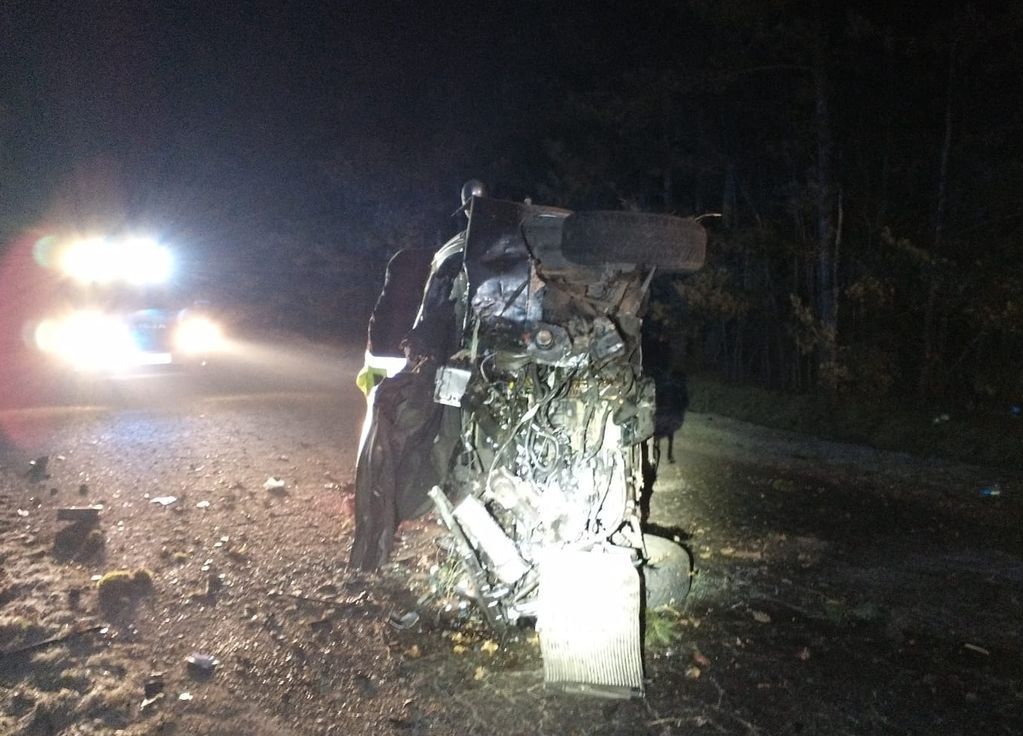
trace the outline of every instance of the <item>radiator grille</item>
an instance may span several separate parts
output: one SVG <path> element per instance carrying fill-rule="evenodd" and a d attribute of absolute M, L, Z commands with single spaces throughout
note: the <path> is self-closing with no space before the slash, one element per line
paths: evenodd
<path fill-rule="evenodd" d="M 623 698 L 643 695 L 643 675 L 640 630 L 640 579 L 632 561 L 631 549 L 613 548 L 586 552 L 568 550 L 545 550 L 540 562 L 538 628 L 543 659 L 545 683 L 550 687 L 568 691 Z"/>

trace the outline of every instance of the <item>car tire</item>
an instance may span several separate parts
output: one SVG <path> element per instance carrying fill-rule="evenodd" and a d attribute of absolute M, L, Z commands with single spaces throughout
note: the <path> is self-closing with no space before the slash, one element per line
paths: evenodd
<path fill-rule="evenodd" d="M 646 608 L 650 610 L 666 606 L 677 606 L 683 603 L 689 592 L 691 585 L 691 557 L 685 548 L 673 541 L 665 538 L 648 534 L 643 536 L 648 557 L 642 568 Z"/>

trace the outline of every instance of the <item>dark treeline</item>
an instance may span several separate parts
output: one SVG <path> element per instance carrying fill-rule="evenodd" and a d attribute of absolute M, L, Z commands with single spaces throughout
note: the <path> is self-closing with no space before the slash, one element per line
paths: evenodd
<path fill-rule="evenodd" d="M 656 305 L 685 339 L 689 359 L 734 380 L 797 391 L 839 392 L 868 398 L 984 404 L 1020 398 L 1023 389 L 1023 150 L 1016 144 L 1023 122 L 1023 88 L 1020 84 L 1023 12 L 1018 4 L 980 6 L 943 4 L 913 10 L 865 3 L 842 4 L 840 11 L 824 3 L 719 1 L 663 5 L 644 20 L 661 26 L 660 46 L 639 50 L 635 63 L 608 70 L 593 87 L 566 95 L 546 114 L 544 134 L 520 180 L 544 200 L 573 207 L 621 207 L 718 217 L 704 220 L 712 234 L 707 266 L 699 275 L 674 280 L 682 307 L 667 299 Z"/>
<path fill-rule="evenodd" d="M 518 61 L 533 77 L 496 75 L 474 114 L 456 120 L 465 133 L 454 137 L 445 125 L 406 162 L 403 173 L 448 171 L 452 193 L 460 176 L 481 176 L 494 185 L 496 194 L 577 208 L 622 208 L 702 216 L 712 236 L 707 266 L 699 275 L 676 278 L 653 307 L 685 346 L 684 360 L 734 380 L 789 390 L 921 403 L 997 404 L 1023 396 L 1023 150 L 1015 142 L 1023 125 L 1022 9 L 1014 3 L 974 5 L 945 3 L 913 9 L 864 3 L 718 1 L 644 4 L 618 26 L 580 16 L 544 21 L 551 45 L 535 58 Z M 492 52 L 497 58 L 537 27 L 526 25 Z M 451 194 L 425 188 L 435 206 Z M 420 213 L 425 201 L 401 200 Z"/>

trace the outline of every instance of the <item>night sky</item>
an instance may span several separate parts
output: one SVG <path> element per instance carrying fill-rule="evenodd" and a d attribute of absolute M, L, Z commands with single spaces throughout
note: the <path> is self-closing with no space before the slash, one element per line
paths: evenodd
<path fill-rule="evenodd" d="M 337 229 L 330 216 L 343 210 L 336 179 L 344 161 L 382 182 L 380 195 L 427 189 L 422 206 L 435 207 L 441 191 L 453 199 L 462 180 L 479 175 L 507 196 L 536 196 L 528 181 L 514 181 L 501 170 L 500 158 L 532 155 L 527 149 L 549 132 L 538 110 L 570 95 L 585 95 L 594 84 L 630 69 L 653 80 L 667 68 L 685 85 L 688 71 L 706 76 L 716 53 L 735 54 L 698 19 L 718 4 L 735 25 L 754 28 L 757 3 L 650 2 L 626 9 L 619 3 L 506 2 L 475 7 L 461 3 L 391 2 L 65 2 L 43 3 L 13 0 L 0 6 L 0 35 L 3 57 L 0 69 L 0 227 L 6 231 L 42 220 L 154 221 L 210 241 L 253 238 L 256 220 L 304 221 L 318 239 Z M 783 96 L 800 82 L 781 73 L 750 78 L 780 101 L 771 113 L 760 103 L 754 113 L 797 124 L 808 113 Z M 911 29 L 948 13 L 941 2 L 924 14 L 896 9 L 884 10 L 885 22 Z M 775 23 L 782 24 L 814 4 L 777 2 Z M 782 48 L 747 64 L 782 69 L 790 60 Z M 432 153 L 427 172 L 408 173 L 408 160 Z M 743 52 L 769 43 L 753 32 L 734 49 Z M 700 122 L 688 115 L 685 124 L 728 128 L 727 118 Z M 735 114 L 744 115 L 742 90 L 723 89 L 735 99 Z M 863 82 L 864 98 L 876 93 L 879 78 Z M 867 70 L 878 58 L 863 57 L 849 66 Z"/>
<path fill-rule="evenodd" d="M 5 2 L 2 12 L 4 47 L 2 111 L 5 222 L 23 224 L 25 216 L 80 220 L 156 220 L 180 231 L 219 226 L 227 232 L 244 230 L 249 217 L 322 218 L 332 205 L 328 191 L 331 162 L 360 150 L 368 136 L 390 151 L 436 144 L 452 151 L 436 185 L 450 188 L 453 201 L 461 179 L 476 174 L 473 155 L 494 130 L 530 133 L 532 106 L 551 86 L 569 80 L 582 84 L 605 65 L 627 63 L 628 55 L 649 56 L 660 35 L 655 18 L 615 24 L 599 11 L 551 14 L 550 3 L 510 3 L 484 11 L 459 4 L 383 2 L 331 3 L 76 2 L 52 4 Z M 381 177 L 393 176 L 401 161 L 387 160 L 381 168 Z"/>

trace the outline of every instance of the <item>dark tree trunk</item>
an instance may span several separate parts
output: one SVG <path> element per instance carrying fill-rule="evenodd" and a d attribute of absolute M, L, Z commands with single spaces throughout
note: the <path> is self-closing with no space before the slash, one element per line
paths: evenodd
<path fill-rule="evenodd" d="M 734 163 L 729 162 L 725 170 L 724 185 L 723 189 L 721 215 L 722 215 L 722 226 L 730 228 L 736 225 L 735 217 L 736 201 L 736 187 L 735 168 Z"/>
<path fill-rule="evenodd" d="M 941 286 L 937 264 L 943 244 L 943 240 L 947 203 L 948 179 L 948 167 L 952 141 L 953 107 L 953 99 L 958 42 L 958 37 L 954 37 L 950 44 L 944 122 L 944 131 L 940 156 L 935 209 L 932 256 L 927 268 L 928 290 L 924 308 L 923 323 L 923 352 L 918 389 L 919 395 L 923 398 L 932 390 L 935 380 L 936 365 L 939 352 L 936 348 L 936 317 L 939 291 Z"/>
<path fill-rule="evenodd" d="M 837 315 L 837 286 L 836 282 L 837 264 L 834 215 L 835 186 L 833 178 L 833 143 L 828 101 L 828 78 L 824 30 L 819 15 L 814 41 L 812 72 L 815 99 L 814 122 L 817 158 L 816 163 L 816 316 L 827 336 L 817 348 L 817 366 L 823 366 L 835 362 L 836 353 Z"/>
<path fill-rule="evenodd" d="M 665 91 L 662 97 L 662 168 L 661 195 L 663 202 L 663 211 L 672 213 L 674 206 L 674 184 L 673 180 L 674 162 L 674 152 L 672 144 L 672 126 L 673 114 L 670 93 Z"/>

